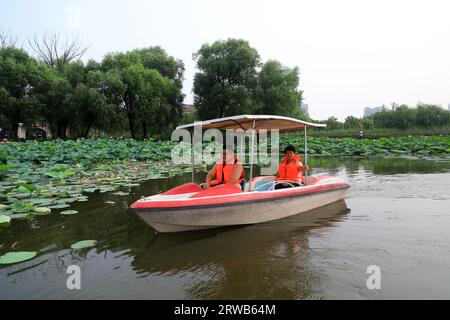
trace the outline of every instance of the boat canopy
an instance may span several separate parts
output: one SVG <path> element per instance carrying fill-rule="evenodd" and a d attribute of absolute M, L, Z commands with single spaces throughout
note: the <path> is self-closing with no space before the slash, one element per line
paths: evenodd
<path fill-rule="evenodd" d="M 189 129 L 193 129 L 198 126 L 202 126 L 202 130 L 211 129 L 218 129 L 224 131 L 228 129 L 243 129 L 244 131 L 252 128 L 258 131 L 263 129 L 268 130 L 273 129 L 277 129 L 281 132 L 301 130 L 308 128 L 325 128 L 327 124 L 320 124 L 312 123 L 288 117 L 269 115 L 238 115 L 240 116 L 235 116 L 216 119 L 196 122 L 191 124 L 179 126 L 176 130 Z"/>

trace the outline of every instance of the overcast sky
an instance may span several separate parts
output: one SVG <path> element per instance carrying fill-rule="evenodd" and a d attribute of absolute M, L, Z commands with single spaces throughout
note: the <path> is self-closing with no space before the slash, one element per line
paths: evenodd
<path fill-rule="evenodd" d="M 309 106 L 311 116 L 316 119 L 324 119 L 333 115 L 343 120 L 348 115 L 362 116 L 364 107 L 369 106 L 389 105 L 393 102 L 414 105 L 419 102 L 439 104 L 445 108 L 450 104 L 450 1 L 442 0 L 413 1 L 385 0 L 370 1 L 344 0 L 335 1 L 312 0 L 308 1 L 206 0 L 191 1 L 175 0 L 154 1 L 144 0 L 0 0 L 0 29 L 7 30 L 18 35 L 26 48 L 26 39 L 37 33 L 60 31 L 61 36 L 75 34 L 91 46 L 85 58 L 101 59 L 106 53 L 113 51 L 124 51 L 140 47 L 160 45 L 171 55 L 183 60 L 186 67 L 184 89 L 186 103 L 192 103 L 192 81 L 196 70 L 192 55 L 202 44 L 232 37 L 246 39 L 260 53 L 262 60 L 275 59 L 290 67 L 298 66 L 301 72 L 300 87 Z"/>

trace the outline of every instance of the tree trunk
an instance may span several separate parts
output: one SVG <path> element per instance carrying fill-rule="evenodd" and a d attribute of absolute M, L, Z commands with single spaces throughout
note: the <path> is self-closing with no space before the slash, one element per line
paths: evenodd
<path fill-rule="evenodd" d="M 61 139 L 62 137 L 62 129 L 63 131 L 61 124 L 59 123 L 57 123 L 57 127 L 56 129 L 57 135 L 57 139 Z"/>
<path fill-rule="evenodd" d="M 89 132 L 92 126 L 93 121 L 91 120 L 89 121 L 88 122 L 87 127 L 85 131 L 84 138 L 86 138 L 87 140 Z"/>
<path fill-rule="evenodd" d="M 18 127 L 18 123 L 16 122 L 15 122 L 11 123 L 11 124 L 13 135 L 12 137 L 9 137 L 15 139 L 17 138 Z"/>
<path fill-rule="evenodd" d="M 143 133 L 144 139 L 147 139 L 148 138 L 147 125 L 147 124 L 144 120 L 142 125 L 143 127 Z"/>
<path fill-rule="evenodd" d="M 129 122 L 129 126 L 132 139 L 135 139 L 134 125 L 134 121 L 132 112 L 127 112 L 127 114 Z"/>

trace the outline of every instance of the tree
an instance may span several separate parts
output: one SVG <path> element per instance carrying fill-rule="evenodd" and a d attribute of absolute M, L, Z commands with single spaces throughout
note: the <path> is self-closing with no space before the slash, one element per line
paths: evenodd
<path fill-rule="evenodd" d="M 361 123 L 360 119 L 357 118 L 353 116 L 349 116 L 345 119 L 344 124 L 344 128 L 347 129 L 360 129 L 361 127 Z"/>
<path fill-rule="evenodd" d="M 217 41 L 210 45 L 205 43 L 194 56 L 199 72 L 195 74 L 194 81 L 194 103 L 198 111 L 200 119 L 217 118 L 251 112 L 255 109 L 254 93 L 257 83 L 257 69 L 260 63 L 260 58 L 258 53 L 255 49 L 251 47 L 247 41 L 236 39 L 229 39 L 225 41 Z"/>
<path fill-rule="evenodd" d="M 436 105 L 420 104 L 417 106 L 416 117 L 415 122 L 417 127 L 428 128 L 450 126 L 450 111 L 445 110 Z"/>
<path fill-rule="evenodd" d="M 5 121 L 9 123 L 9 127 L 13 132 L 17 132 L 18 127 L 18 123 L 31 124 L 37 115 L 36 113 L 34 101 L 31 96 L 38 77 L 39 69 L 37 62 L 21 49 L 11 48 L 0 49 L 0 111 L 3 116 Z"/>
<path fill-rule="evenodd" d="M 361 121 L 361 125 L 364 130 L 370 130 L 374 128 L 374 124 L 373 117 L 365 117 L 360 120 Z"/>
<path fill-rule="evenodd" d="M 374 123 L 375 127 L 382 128 L 393 128 L 405 130 L 406 129 L 411 129 L 415 127 L 416 110 L 408 107 L 407 105 L 399 105 L 393 104 L 392 110 L 385 110 L 378 112 L 373 115 Z"/>
<path fill-rule="evenodd" d="M 300 108 L 302 92 L 298 90 L 299 80 L 299 72 L 298 68 L 287 68 L 282 66 L 280 62 L 272 60 L 270 60 L 264 64 L 258 75 L 258 90 L 257 99 L 259 108 L 256 112 L 261 114 L 278 115 L 296 117 L 300 117 L 302 112 Z"/>
<path fill-rule="evenodd" d="M 126 113 L 132 138 L 145 137 L 152 135 L 164 135 L 174 127 L 182 117 L 182 102 L 184 97 L 182 93 L 182 76 L 185 68 L 180 61 L 168 56 L 160 47 L 152 47 L 147 49 L 135 50 L 130 52 L 110 54 L 105 57 L 101 66 L 103 72 L 115 71 L 118 82 L 122 83 L 125 90 L 118 96 L 120 102 L 118 107 Z"/>
<path fill-rule="evenodd" d="M 84 55 L 88 49 L 88 47 L 83 45 L 78 39 L 66 39 L 65 41 L 61 41 L 59 33 L 53 34 L 45 34 L 40 38 L 35 35 L 33 39 L 28 41 L 31 48 L 42 62 L 52 67 L 55 67 L 79 60 Z"/>
<path fill-rule="evenodd" d="M 94 122 L 93 125 L 98 127 L 104 131 L 109 133 L 122 132 L 128 131 L 128 126 L 126 126 L 127 120 L 123 107 L 123 103 L 122 98 L 126 90 L 126 85 L 121 80 L 119 72 L 116 70 L 110 70 L 106 72 L 99 70 L 99 68 L 92 68 L 92 63 L 88 62 L 86 69 L 92 71 L 88 71 L 87 80 L 87 86 L 94 89 L 105 98 L 105 104 L 101 110 L 101 116 L 100 120 Z"/>
<path fill-rule="evenodd" d="M 87 138 L 92 127 L 96 124 L 101 124 L 102 118 L 107 115 L 107 105 L 105 96 L 93 88 L 90 88 L 86 85 L 80 82 L 72 93 L 68 94 L 64 101 L 69 110 L 73 110 L 76 121 L 76 127 L 78 130 L 78 136 Z"/>
<path fill-rule="evenodd" d="M 341 129 L 343 126 L 344 125 L 340 122 L 339 122 L 337 118 L 333 116 L 333 117 L 328 118 L 325 122 L 325 123 L 327 126 L 327 130 L 334 130 Z"/>

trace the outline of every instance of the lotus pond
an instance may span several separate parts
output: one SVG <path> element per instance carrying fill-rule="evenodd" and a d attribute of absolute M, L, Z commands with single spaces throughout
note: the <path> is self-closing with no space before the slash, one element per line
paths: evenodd
<path fill-rule="evenodd" d="M 95 193 L 103 194 L 108 193 L 118 197 L 127 197 L 131 189 L 147 181 L 173 178 L 191 172 L 191 166 L 173 166 L 170 161 L 171 149 L 175 143 L 169 142 L 100 139 L 96 140 L 31 142 L 25 143 L 16 142 L 0 144 L 0 228 L 7 228 L 19 220 L 32 220 L 37 216 L 56 214 L 66 216 L 76 215 L 80 212 L 69 207 L 77 203 L 89 201 L 91 195 Z M 431 157 L 446 159 L 450 154 L 450 137 L 405 137 L 401 138 L 383 138 L 375 140 L 313 138 L 309 139 L 309 151 L 312 155 L 333 156 L 354 156 L 361 157 L 394 155 L 398 156 Z M 17 252 L 11 251 L 0 257 L 0 265 L 24 261 L 34 258 L 35 252 Z M 281 140 L 281 147 L 287 144 L 293 144 L 298 148 L 299 152 L 303 152 L 303 140 L 293 135 L 282 135 Z M 94 240 L 84 240 L 81 244 L 73 244 L 76 248 L 92 244 Z M 196 173 L 206 172 L 206 166 L 196 166 Z M 114 205 L 114 202 L 106 200 L 103 206 Z"/>
<path fill-rule="evenodd" d="M 174 234 L 158 234 L 135 214 L 127 209 L 128 205 L 144 195 L 155 194 L 191 180 L 191 173 L 141 182 L 139 186 L 123 187 L 117 189 L 130 194 L 125 196 L 115 195 L 117 191 L 88 193 L 88 202 L 72 202 L 70 208 L 54 209 L 48 216 L 35 215 L 31 218 L 11 221 L 10 225 L 0 229 L 0 299 L 378 299 L 402 298 L 450 299 L 450 238 L 450 161 L 443 159 L 367 158 L 311 157 L 311 174 L 339 176 L 351 184 L 346 201 L 273 222 L 248 226 Z M 366 270 L 369 265 L 378 265 L 381 269 L 381 290 L 370 290 L 366 287 L 367 275 Z M 75 265 L 81 269 L 81 290 L 69 290 L 66 285 L 69 277 L 68 268 Z M 58 212 L 73 210 L 78 214 L 62 215 Z M 205 173 L 197 172 L 196 181 L 204 179 Z"/>

